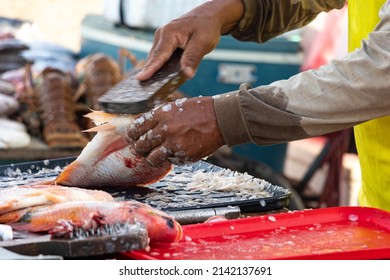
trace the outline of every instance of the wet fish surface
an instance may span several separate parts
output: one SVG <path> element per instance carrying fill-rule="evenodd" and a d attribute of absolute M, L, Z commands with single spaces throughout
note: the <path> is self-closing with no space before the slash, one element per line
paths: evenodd
<path fill-rule="evenodd" d="M 85 187 L 118 187 L 143 186 L 151 184 L 165 177 L 171 171 L 172 166 L 169 162 L 159 167 L 152 167 L 147 163 L 145 158 L 138 155 L 134 155 L 130 149 L 126 134 L 127 129 L 135 118 L 131 115 L 121 115 L 105 113 L 100 111 L 93 111 L 86 116 L 93 120 L 98 125 L 86 131 L 97 133 L 81 152 L 77 159 L 67 166 L 54 181 L 61 185 Z"/>
<path fill-rule="evenodd" d="M 113 202 L 109 201 L 71 201 L 51 205 L 30 207 L 10 212 L 0 215 L 0 223 L 10 225 L 13 229 L 34 232 L 48 232 L 52 234 L 65 234 L 76 227 L 84 230 L 95 231 L 102 227 L 113 226 L 126 223 L 141 223 L 145 224 L 150 239 L 150 243 L 167 242 L 169 243 L 179 241 L 182 237 L 182 229 L 180 224 L 167 214 L 148 205 L 134 201 Z"/>
<path fill-rule="evenodd" d="M 0 189 L 0 214 L 36 206 L 48 205 L 71 201 L 114 201 L 114 198 L 109 194 L 103 191 L 77 188 L 78 187 L 70 187 L 47 185 L 34 185 L 32 186 L 14 186 Z"/>

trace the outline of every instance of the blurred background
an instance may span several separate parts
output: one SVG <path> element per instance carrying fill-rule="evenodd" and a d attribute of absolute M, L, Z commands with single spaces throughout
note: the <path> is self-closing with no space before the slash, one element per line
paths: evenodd
<path fill-rule="evenodd" d="M 92 135 L 81 134 L 82 130 L 91 126 L 82 116 L 91 108 L 98 109 L 96 99 L 126 75 L 127 71 L 143 62 L 151 46 L 155 28 L 178 16 L 204 1 L 199 0 L 1 0 L 0 9 L 0 163 L 10 163 L 78 155 Z M 195 77 L 179 88 L 176 97 L 210 95 L 236 90 L 243 81 L 256 86 L 287 78 L 304 70 L 313 69 L 345 55 L 347 51 L 347 7 L 327 13 L 323 13 L 307 27 L 287 33 L 262 44 L 239 42 L 228 36 L 224 36 L 215 50 L 202 61 Z M 249 144 L 219 151 L 210 161 L 215 164 L 263 178 L 277 185 L 293 186 L 306 201 L 308 207 L 356 204 L 356 196 L 360 183 L 360 171 L 350 132 L 264 147 Z M 53 88 L 60 89 L 52 93 Z M 88 70 L 94 68 L 95 73 Z"/>
<path fill-rule="evenodd" d="M 0 3 L 0 16 L 25 20 L 33 22 L 34 26 L 31 34 L 26 34 L 26 36 L 35 36 L 36 39 L 48 40 L 67 47 L 75 51 L 79 51 L 80 47 L 80 31 L 82 19 L 89 13 L 102 14 L 103 10 L 103 4 L 104 0 L 2 0 Z"/>

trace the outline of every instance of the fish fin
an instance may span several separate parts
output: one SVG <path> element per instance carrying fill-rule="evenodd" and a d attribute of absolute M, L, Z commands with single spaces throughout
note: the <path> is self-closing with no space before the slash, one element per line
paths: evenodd
<path fill-rule="evenodd" d="M 0 214 L 2 214 L 13 211 L 32 207 L 42 205 L 46 205 L 50 202 L 47 197 L 43 194 L 36 192 L 38 193 L 28 194 L 24 195 L 24 199 L 14 199 L 9 201 L 4 204 L 0 205 Z"/>
<path fill-rule="evenodd" d="M 54 181 L 56 185 L 66 184 L 69 180 L 71 176 L 72 176 L 79 166 L 79 164 L 75 161 L 73 162 L 67 166 L 65 168 L 57 177 Z"/>
<path fill-rule="evenodd" d="M 34 183 L 30 184 L 33 186 L 40 185 L 54 185 L 57 183 L 53 180 L 49 180 L 51 181 L 41 181 Z"/>
<path fill-rule="evenodd" d="M 59 219 L 57 222 L 58 225 L 54 227 L 48 231 L 49 234 L 55 237 L 63 237 L 65 236 L 69 238 L 69 237 L 73 237 L 71 235 L 73 231 L 73 230 L 78 226 L 74 224 L 72 220 L 63 219 Z"/>
<path fill-rule="evenodd" d="M 67 201 L 63 196 L 54 194 L 44 190 L 39 192 L 39 193 L 45 197 L 46 197 L 47 200 L 55 204 L 58 203 L 66 202 Z"/>
<path fill-rule="evenodd" d="M 23 209 L 19 209 L 1 214 L 0 217 L 0 224 L 6 224 L 10 225 L 13 229 L 22 230 L 26 230 L 23 228 L 25 223 L 24 221 L 23 223 L 20 221 L 23 216 L 24 215 L 28 212 L 29 212 L 31 208 L 25 208 Z"/>
<path fill-rule="evenodd" d="M 81 131 L 84 132 L 97 132 L 106 130 L 110 130 L 115 129 L 115 126 L 111 124 L 107 123 L 103 124 L 102 124 L 92 128 L 85 130 Z"/>
<path fill-rule="evenodd" d="M 56 237 L 78 238 L 84 232 L 90 234 L 88 231 L 91 230 L 95 230 L 105 225 L 106 223 L 103 216 L 98 213 L 93 212 L 89 214 L 89 218 L 84 220 L 84 222 L 75 222 L 71 220 L 65 219 L 61 219 L 57 221 L 58 225 L 49 231 L 49 234 Z"/>
<path fill-rule="evenodd" d="M 116 115 L 118 114 L 105 113 L 107 112 L 101 111 L 91 110 L 91 112 L 83 116 L 89 118 L 97 125 L 100 125 L 106 123 L 107 123 L 112 119 L 118 116 Z"/>
<path fill-rule="evenodd" d="M 17 201 L 16 199 L 11 199 L 13 200 L 7 201 L 7 202 L 0 205 L 0 214 L 1 214 L 14 210 L 12 207 Z"/>

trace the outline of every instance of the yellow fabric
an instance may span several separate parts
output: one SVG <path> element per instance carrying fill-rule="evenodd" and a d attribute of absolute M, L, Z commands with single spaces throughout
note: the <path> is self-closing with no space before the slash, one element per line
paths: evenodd
<path fill-rule="evenodd" d="M 362 187 L 359 194 L 359 204 L 363 206 L 368 206 L 380 208 L 390 211 L 390 117 L 379 118 L 354 127 L 356 144 L 359 156 L 362 173 Z M 348 2 L 349 24 L 349 52 L 361 46 L 361 40 L 368 37 L 368 33 L 372 31 L 379 20 L 378 12 L 385 0 L 353 0 Z"/>

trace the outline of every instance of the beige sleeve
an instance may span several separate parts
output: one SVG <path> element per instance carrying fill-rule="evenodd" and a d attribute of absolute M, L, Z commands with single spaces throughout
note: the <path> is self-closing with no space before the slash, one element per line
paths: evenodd
<path fill-rule="evenodd" d="M 325 134 L 350 127 L 363 122 L 376 118 L 390 115 L 390 5 L 385 4 L 380 12 L 381 21 L 366 41 L 362 41 L 362 46 L 342 59 L 337 60 L 316 70 L 306 71 L 293 76 L 289 79 L 277 81 L 269 85 L 252 88 L 244 83 L 238 91 L 215 96 L 214 104 L 217 116 L 218 123 L 225 140 L 229 146 L 249 142 L 253 142 L 261 145 L 285 142 Z"/>

